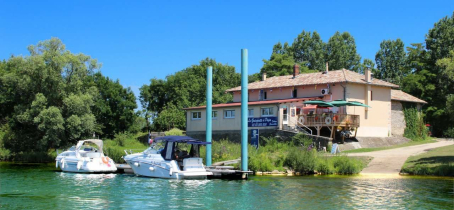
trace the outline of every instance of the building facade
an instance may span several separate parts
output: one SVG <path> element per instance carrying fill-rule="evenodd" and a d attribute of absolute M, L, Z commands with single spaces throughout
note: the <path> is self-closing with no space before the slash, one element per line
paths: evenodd
<path fill-rule="evenodd" d="M 305 101 L 316 100 L 322 100 L 328 102 L 338 100 L 362 102 L 371 108 L 357 106 L 335 107 L 323 109 L 322 112 L 347 115 L 355 115 L 359 120 L 359 125 L 356 136 L 379 137 L 385 137 L 393 135 L 393 100 L 397 100 L 398 96 L 393 98 L 392 89 L 400 86 L 377 79 L 373 79 L 369 70 L 363 75 L 346 69 L 305 74 L 299 74 L 299 67 L 295 65 L 293 75 L 281 76 L 266 78 L 266 74 L 262 75 L 262 80 L 248 85 L 248 105 L 249 129 L 258 129 L 262 132 L 281 130 L 291 130 L 298 126 L 299 116 L 312 112 L 321 112 L 312 106 L 304 104 Z M 225 92 L 233 95 L 233 102 L 213 105 L 212 122 L 213 135 L 224 133 L 239 133 L 241 125 L 240 119 L 241 113 L 241 87 L 234 87 Z M 206 124 L 206 114 L 204 106 L 186 108 L 187 118 L 187 135 L 204 133 Z M 419 99 L 418 103 L 426 103 Z M 402 129 L 400 125 L 397 129 Z"/>

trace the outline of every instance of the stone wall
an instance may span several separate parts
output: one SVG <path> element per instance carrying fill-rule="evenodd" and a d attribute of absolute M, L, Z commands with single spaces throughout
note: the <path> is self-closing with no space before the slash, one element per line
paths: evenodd
<path fill-rule="evenodd" d="M 402 103 L 399 101 L 392 101 L 391 106 L 391 135 L 394 137 L 402 137 L 404 133 L 404 131 L 406 127 L 405 117 L 404 116 Z"/>

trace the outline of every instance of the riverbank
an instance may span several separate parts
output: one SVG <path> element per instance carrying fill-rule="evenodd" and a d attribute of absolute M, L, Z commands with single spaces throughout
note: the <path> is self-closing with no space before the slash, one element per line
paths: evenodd
<path fill-rule="evenodd" d="M 122 133 L 115 135 L 114 139 L 103 139 L 103 145 L 104 143 L 103 152 L 117 163 L 124 163 L 124 160 L 122 158 L 125 154 L 124 150 L 130 150 L 140 152 L 148 148 L 147 141 L 147 133 L 138 133 L 134 134 L 126 133 Z M 51 149 L 46 152 L 32 152 L 13 154 L 6 149 L 0 147 L 0 160 L 8 162 L 29 163 L 47 163 L 54 162 L 57 155 L 57 149 Z M 62 152 L 66 149 L 58 149 L 58 152 Z"/>
<path fill-rule="evenodd" d="M 274 172 L 278 174 L 357 174 L 367 165 L 370 159 L 366 158 L 348 157 L 345 155 L 327 155 L 328 153 L 318 151 L 314 148 L 310 147 L 312 140 L 301 134 L 293 137 L 291 142 L 281 142 L 273 137 L 261 139 L 261 143 L 257 150 L 254 146 L 248 146 L 248 163 L 249 169 L 255 172 Z M 226 139 L 218 141 L 212 145 L 212 161 L 217 162 L 237 159 L 241 157 L 241 145 L 238 143 L 232 143 Z M 202 148 L 200 154 L 205 161 L 205 148 Z M 239 168 L 238 163 L 233 166 Z"/>
<path fill-rule="evenodd" d="M 406 161 L 402 167 L 401 172 L 412 175 L 422 175 L 445 176 L 449 176 L 454 177 L 454 145 L 450 145 L 433 149 L 421 154 L 409 157 Z"/>

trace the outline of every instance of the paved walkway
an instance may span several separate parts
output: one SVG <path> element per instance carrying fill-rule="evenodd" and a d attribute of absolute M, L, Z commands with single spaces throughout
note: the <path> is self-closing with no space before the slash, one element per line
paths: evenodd
<path fill-rule="evenodd" d="M 454 140 L 439 140 L 438 142 L 426 144 L 412 146 L 393 149 L 372 152 L 358 153 L 351 153 L 347 156 L 368 156 L 373 157 L 373 160 L 369 163 L 367 167 L 362 170 L 360 174 L 367 175 L 385 174 L 392 175 L 398 175 L 403 165 L 409 156 L 411 156 L 426 152 L 427 150 L 439 147 L 454 145 Z"/>

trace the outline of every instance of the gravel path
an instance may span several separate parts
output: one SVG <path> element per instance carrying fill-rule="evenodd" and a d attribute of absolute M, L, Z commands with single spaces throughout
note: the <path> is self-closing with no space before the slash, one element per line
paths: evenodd
<path fill-rule="evenodd" d="M 426 152 L 427 151 L 434 148 L 452 145 L 454 144 L 454 140 L 445 140 L 439 139 L 439 141 L 434 143 L 425 144 L 412 146 L 393 149 L 372 152 L 358 153 L 351 153 L 347 156 L 368 156 L 373 157 L 373 160 L 369 163 L 367 167 L 362 170 L 360 174 L 366 175 L 369 174 L 381 174 L 398 175 L 403 165 L 409 156 L 411 156 Z"/>

